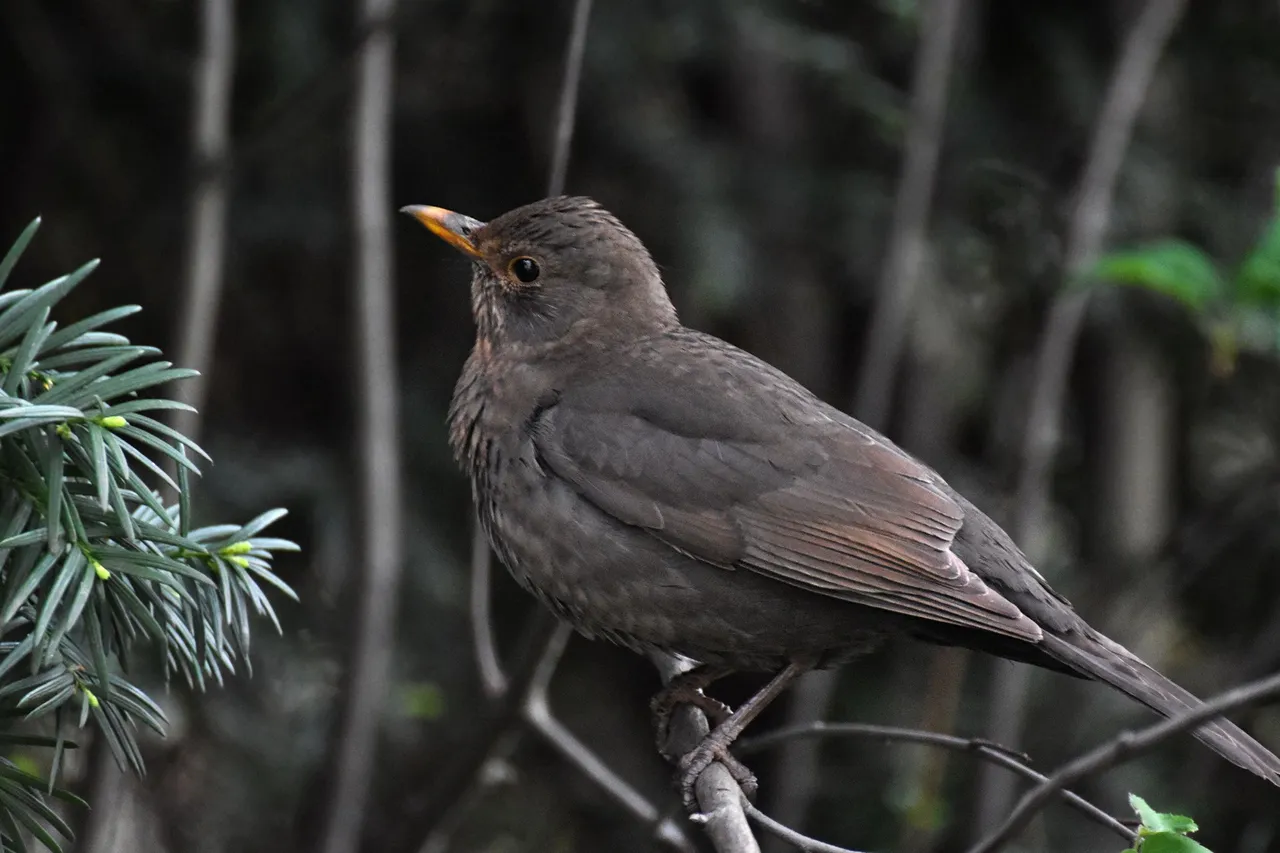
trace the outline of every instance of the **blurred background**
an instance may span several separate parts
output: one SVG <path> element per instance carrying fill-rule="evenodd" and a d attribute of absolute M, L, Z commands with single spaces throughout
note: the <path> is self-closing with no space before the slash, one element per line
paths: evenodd
<path fill-rule="evenodd" d="M 1097 626 L 1200 695 L 1280 668 L 1280 391 L 1274 303 L 1233 301 L 1231 286 L 1273 219 L 1280 151 L 1280 6 L 1272 0 L 1028 3 L 1017 0 L 651 0 L 596 0 L 588 27 L 567 189 L 598 198 L 651 247 L 684 321 L 749 349 L 886 431 L 1013 530 L 1054 584 Z M 281 605 L 282 637 L 260 624 L 252 673 L 204 696 L 155 686 L 174 724 L 167 740 L 147 740 L 148 777 L 126 780 L 99 749 L 82 750 L 67 783 L 94 801 L 94 817 L 79 816 L 83 850 L 276 851 L 320 849 L 335 785 L 365 559 L 358 423 L 369 385 L 358 327 L 352 152 L 359 57 L 371 39 L 354 2 L 263 0 L 234 3 L 228 145 L 199 154 L 192 136 L 208 10 L 193 0 L 2 0 L 0 13 L 0 247 L 37 214 L 45 224 L 14 276 L 27 287 L 101 256 L 103 267 L 66 302 L 77 317 L 129 302 L 146 308 L 119 330 L 180 358 L 187 315 L 214 319 L 199 438 L 214 459 L 198 491 L 201 515 L 239 518 L 281 504 L 303 553 L 279 564 L 302 603 Z M 389 222 L 394 258 L 394 396 L 399 412 L 403 559 L 386 702 L 372 702 L 377 745 L 359 835 L 363 850 L 638 851 L 662 848 L 647 825 L 535 735 L 507 735 L 475 784 L 454 783 L 496 735 L 474 660 L 468 616 L 469 494 L 449 455 L 444 423 L 452 386 L 471 343 L 467 262 L 405 217 Z M 383 31 L 395 40 L 386 209 L 433 203 L 485 220 L 545 193 L 573 3 L 489 0 L 403 0 Z M 754 730 L 812 715 L 990 736 L 1028 751 L 1044 771 L 1150 716 L 1108 689 L 1000 661 L 902 644 L 860 662 L 771 710 Z M 960 850 L 1007 810 L 1010 791 L 969 757 L 858 739 L 753 756 L 763 807 L 814 836 L 867 850 Z M 1076 790 L 1119 816 L 1132 790 L 1162 810 L 1190 812 L 1217 853 L 1280 850 L 1277 792 L 1183 737 Z M 654 753 L 646 703 L 660 683 L 651 664 L 617 648 L 573 639 L 550 687 L 555 716 L 663 814 L 676 808 L 668 769 Z M 214 186 L 227 195 L 220 295 L 192 310 L 197 201 Z M 1120 850 L 1121 840 L 1056 804 L 1016 844 L 1021 850 Z M 498 570 L 492 616 L 505 660 L 525 653 L 533 602 Z M 1066 379 L 1045 439 L 1026 441 L 1028 419 L 1056 363 Z M 1280 747 L 1280 711 L 1260 709 L 1235 716 L 1273 749 Z M 1140 287 L 1068 284 L 1110 251 L 1114 278 Z M 1119 67 L 1121 103 L 1109 120 L 1130 129 L 1098 133 Z M 1053 327 L 1068 331 L 1065 356 L 1038 361 Z M 762 682 L 741 676 L 716 691 L 736 702 Z M 1101 181 L 1101 207 L 1088 207 L 1080 186 Z M 1038 476 L 1026 448 L 1052 461 Z"/>

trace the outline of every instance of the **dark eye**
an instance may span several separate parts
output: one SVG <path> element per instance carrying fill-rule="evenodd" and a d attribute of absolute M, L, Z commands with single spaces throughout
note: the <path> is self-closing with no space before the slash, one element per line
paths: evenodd
<path fill-rule="evenodd" d="M 527 257 L 519 257 L 510 262 L 509 268 L 511 273 L 520 281 L 524 283 L 530 283 L 536 280 L 540 274 L 540 268 L 537 262 L 531 258 Z"/>

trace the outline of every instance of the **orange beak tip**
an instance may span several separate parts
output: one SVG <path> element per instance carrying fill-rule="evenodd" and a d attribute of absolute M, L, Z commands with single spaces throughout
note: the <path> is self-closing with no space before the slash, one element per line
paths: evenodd
<path fill-rule="evenodd" d="M 470 237 L 486 224 L 470 217 L 443 208 L 421 205 L 406 205 L 399 210 L 414 218 L 436 235 L 464 254 L 474 259 L 480 258 L 480 254 Z"/>

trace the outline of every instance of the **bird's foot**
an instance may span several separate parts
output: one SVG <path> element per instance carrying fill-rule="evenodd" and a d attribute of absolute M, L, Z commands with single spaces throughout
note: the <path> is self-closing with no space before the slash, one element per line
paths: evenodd
<path fill-rule="evenodd" d="M 671 717 L 676 707 L 682 704 L 692 705 L 705 713 L 712 730 L 731 716 L 732 710 L 728 705 L 705 694 L 702 689 L 723 674 L 721 670 L 704 667 L 699 667 L 674 677 L 651 701 L 650 706 L 653 717 L 656 744 L 660 754 L 667 755 L 667 742 L 669 734 Z"/>
<path fill-rule="evenodd" d="M 698 779 L 702 772 L 714 762 L 722 763 L 748 798 L 753 799 L 758 789 L 758 781 L 753 773 L 743 764 L 731 755 L 727 747 L 714 731 L 699 743 L 695 749 L 680 758 L 679 765 L 678 785 L 684 807 L 692 814 L 698 810 L 695 788 Z"/>

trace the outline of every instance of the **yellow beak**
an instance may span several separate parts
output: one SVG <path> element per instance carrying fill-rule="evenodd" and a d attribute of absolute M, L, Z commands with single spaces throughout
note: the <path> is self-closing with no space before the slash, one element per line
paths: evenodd
<path fill-rule="evenodd" d="M 408 214 L 424 225 L 433 233 L 466 255 L 474 259 L 479 259 L 480 255 L 471 239 L 472 235 L 486 224 L 485 223 L 443 208 L 419 205 L 410 205 L 401 208 L 400 212 Z"/>

